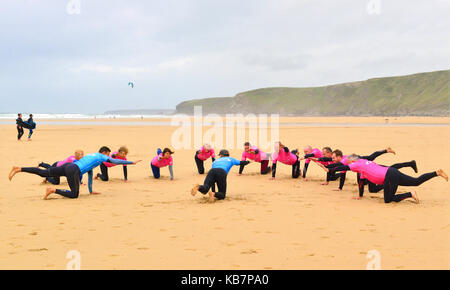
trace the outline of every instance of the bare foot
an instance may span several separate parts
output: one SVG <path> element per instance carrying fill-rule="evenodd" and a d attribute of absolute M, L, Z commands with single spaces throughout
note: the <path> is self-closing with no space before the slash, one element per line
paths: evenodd
<path fill-rule="evenodd" d="M 322 182 L 324 183 L 321 183 L 321 185 L 328 185 L 330 183 L 326 182 Z"/>
<path fill-rule="evenodd" d="M 50 187 L 46 189 L 46 193 L 43 199 L 46 200 L 47 200 L 49 195 L 56 192 L 56 189 L 52 188 L 50 188 Z"/>
<path fill-rule="evenodd" d="M 437 170 L 436 173 L 437 175 L 443 177 L 448 183 L 448 175 L 441 169 Z"/>
<path fill-rule="evenodd" d="M 42 184 L 46 184 L 47 183 L 47 179 L 44 178 L 42 182 L 40 183 Z"/>
<path fill-rule="evenodd" d="M 14 168 L 13 166 L 9 174 L 9 180 L 11 181 L 13 177 L 14 177 L 16 173 L 21 172 L 21 168 L 19 167 L 14 166 Z"/>
<path fill-rule="evenodd" d="M 214 203 L 215 201 L 215 199 L 214 192 L 210 191 L 209 194 L 209 201 L 210 203 Z"/>
<path fill-rule="evenodd" d="M 194 196 L 195 196 L 198 191 L 198 190 L 200 186 L 201 185 L 197 184 L 191 189 L 191 195 Z"/>
<path fill-rule="evenodd" d="M 391 153 L 395 155 L 397 153 L 390 147 L 389 147 L 386 149 L 387 153 Z"/>
<path fill-rule="evenodd" d="M 417 202 L 415 203 L 419 203 L 419 199 L 417 193 L 414 191 L 411 192 L 412 198 Z"/>

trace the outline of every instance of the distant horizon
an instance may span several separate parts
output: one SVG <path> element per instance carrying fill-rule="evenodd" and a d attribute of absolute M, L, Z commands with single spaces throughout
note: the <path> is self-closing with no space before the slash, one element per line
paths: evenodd
<path fill-rule="evenodd" d="M 69 111 L 61 112 L 56 112 L 38 111 L 22 113 L 23 114 L 47 114 L 51 115 L 66 114 L 92 115 L 108 115 L 108 112 L 121 111 L 176 111 L 176 105 L 180 104 L 177 103 L 174 108 L 164 108 L 148 109 L 150 108 L 143 109 L 129 108 L 113 109 L 105 110 L 102 112 L 92 112 L 86 113 Z M 425 71 L 408 74 L 399 75 L 379 76 L 373 77 L 363 80 L 356 80 L 347 82 L 339 83 L 328 84 L 319 86 L 313 88 L 332 86 L 342 84 L 350 83 L 354 83 L 368 80 L 373 79 L 394 77 L 398 77 L 428 73 L 443 71 L 448 71 L 449 69 L 440 69 L 442 70 L 430 71 Z M 238 92 L 233 95 L 228 97 L 233 97 L 240 93 L 247 92 L 260 89 L 275 88 L 312 88 L 311 86 L 299 87 L 294 87 L 282 86 L 280 87 L 266 87 L 256 88 L 245 90 L 241 92 Z M 216 97 L 207 97 L 205 98 L 199 98 L 185 99 L 188 100 L 198 100 L 212 98 Z M 20 112 L 0 112 L 0 114 L 17 114 Z M 226 96 L 217 96 L 217 98 L 227 97 Z"/>

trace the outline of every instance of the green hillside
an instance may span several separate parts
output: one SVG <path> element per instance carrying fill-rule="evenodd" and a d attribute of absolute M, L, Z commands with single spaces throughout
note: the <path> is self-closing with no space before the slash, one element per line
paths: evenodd
<path fill-rule="evenodd" d="M 387 116 L 414 115 L 433 116 L 450 116 L 450 94 L 449 90 L 450 70 L 445 70 L 397 77 L 375 78 L 364 81 L 332 85 L 323 87 L 303 88 L 266 88 L 240 93 L 233 97 L 200 99 L 182 102 L 176 106 L 177 113 L 193 114 L 193 106 L 203 106 L 203 113 L 276 113 L 288 115 L 325 116 L 347 115 L 352 116 L 364 115 Z"/>

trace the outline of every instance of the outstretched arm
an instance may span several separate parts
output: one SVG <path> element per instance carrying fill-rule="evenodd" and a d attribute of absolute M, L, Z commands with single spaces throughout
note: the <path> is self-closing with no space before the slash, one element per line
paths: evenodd
<path fill-rule="evenodd" d="M 88 172 L 88 185 L 89 193 L 91 193 L 92 195 L 93 191 L 93 171 L 91 170 L 89 171 Z"/>
<path fill-rule="evenodd" d="M 174 178 L 173 169 L 173 165 L 169 165 L 170 179 L 171 180 L 175 179 Z"/>

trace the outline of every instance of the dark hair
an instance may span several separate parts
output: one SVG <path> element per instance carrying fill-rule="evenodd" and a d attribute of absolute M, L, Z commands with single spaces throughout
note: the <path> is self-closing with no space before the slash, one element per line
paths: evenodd
<path fill-rule="evenodd" d="M 23 113 L 18 113 L 19 118 L 22 114 Z"/>
<path fill-rule="evenodd" d="M 223 149 L 219 152 L 219 156 L 222 156 L 229 157 L 229 151 L 225 149 Z"/>
<path fill-rule="evenodd" d="M 166 152 L 170 152 L 168 153 L 173 154 L 175 153 L 168 148 L 164 148 L 163 153 L 162 151 L 163 156 Z"/>
<path fill-rule="evenodd" d="M 332 149 L 329 147 L 325 147 L 322 149 L 329 153 L 332 153 Z"/>
<path fill-rule="evenodd" d="M 337 156 L 342 157 L 343 155 L 342 151 L 338 149 L 336 150 L 334 150 L 333 153 Z"/>
<path fill-rule="evenodd" d="M 100 148 L 99 153 L 110 152 L 111 152 L 111 149 L 105 146 L 104 146 Z"/>
<path fill-rule="evenodd" d="M 33 117 L 33 114 L 29 114 L 29 117 Z"/>
<path fill-rule="evenodd" d="M 251 146 L 250 142 L 246 142 L 245 141 L 244 146 Z"/>

